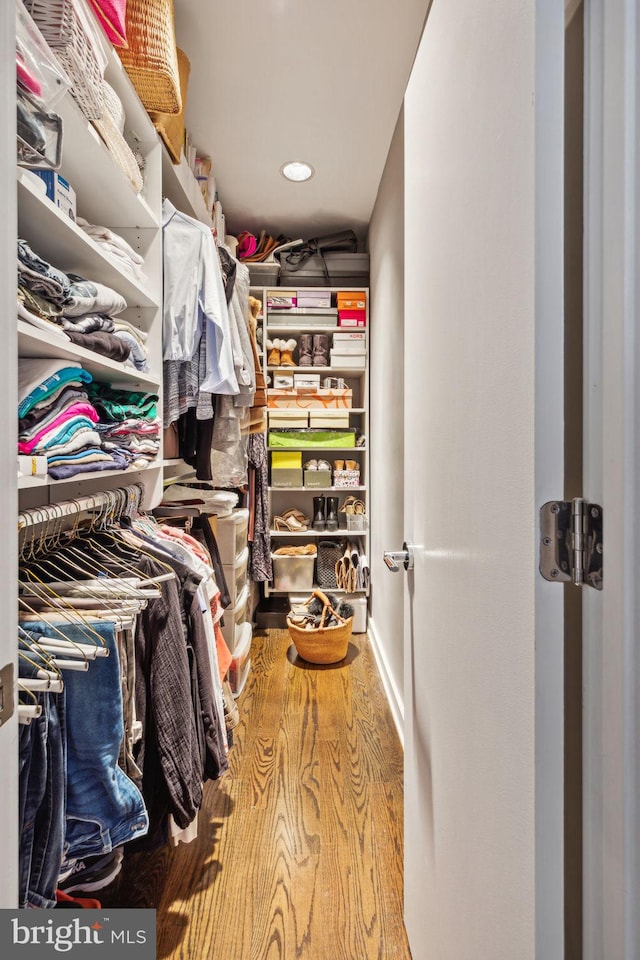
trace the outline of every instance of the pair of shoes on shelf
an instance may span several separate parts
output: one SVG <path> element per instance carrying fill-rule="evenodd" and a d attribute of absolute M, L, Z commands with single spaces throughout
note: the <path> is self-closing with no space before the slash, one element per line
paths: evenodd
<path fill-rule="evenodd" d="M 297 346 L 297 341 L 292 338 L 287 340 L 279 339 L 267 340 L 266 345 L 269 352 L 267 358 L 267 366 L 279 366 L 283 367 L 296 365 L 292 355 Z"/>
<path fill-rule="evenodd" d="M 299 366 L 320 366 L 324 367 L 329 366 L 329 337 L 325 334 L 301 334 L 299 340 Z"/>
<path fill-rule="evenodd" d="M 291 532 L 302 532 L 308 530 L 310 521 L 301 511 L 292 508 L 279 515 L 274 516 L 273 521 L 273 530 L 278 531 L 287 530 Z"/>
<path fill-rule="evenodd" d="M 365 515 L 365 505 L 363 501 L 356 498 L 352 495 L 345 498 L 345 500 L 340 508 L 340 512 L 349 515 Z"/>
<path fill-rule="evenodd" d="M 348 459 L 344 460 L 339 459 L 334 461 L 334 469 L 339 471 L 340 470 L 359 470 L 359 465 L 357 461 Z"/>
<path fill-rule="evenodd" d="M 322 470 L 331 471 L 331 464 L 327 460 L 323 459 L 311 459 L 306 461 L 303 466 L 305 470 Z"/>
<path fill-rule="evenodd" d="M 313 529 L 320 532 L 326 531 L 333 532 L 337 531 L 339 526 L 338 517 L 338 497 L 328 497 L 321 496 L 313 498 L 314 513 L 313 524 Z"/>

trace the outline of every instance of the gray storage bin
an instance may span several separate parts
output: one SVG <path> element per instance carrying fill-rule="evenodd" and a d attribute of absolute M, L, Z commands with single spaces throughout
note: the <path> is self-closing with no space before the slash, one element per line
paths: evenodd
<path fill-rule="evenodd" d="M 329 275 L 329 286 L 346 288 L 357 287 L 367 287 L 369 283 L 369 253 L 354 253 L 335 252 L 324 254 L 324 259 Z M 317 255 L 311 256 L 298 270 L 286 263 L 286 252 L 282 259 L 280 275 L 280 286 L 292 288 L 327 285 L 327 280 L 321 258 Z"/>

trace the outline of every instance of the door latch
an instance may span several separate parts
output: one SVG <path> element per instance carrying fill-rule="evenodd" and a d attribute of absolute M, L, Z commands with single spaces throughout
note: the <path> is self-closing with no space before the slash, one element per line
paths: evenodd
<path fill-rule="evenodd" d="M 0 669 L 0 726 L 6 723 L 13 715 L 15 707 L 14 692 L 14 663 L 10 663 Z"/>
<path fill-rule="evenodd" d="M 589 503 L 581 498 L 576 498 L 570 501 L 549 501 L 540 508 L 540 572 L 545 579 L 552 582 L 570 582 L 579 586 L 586 585 L 598 590 L 603 589 L 603 511 L 601 505 Z"/>
<path fill-rule="evenodd" d="M 383 558 L 385 563 L 389 570 L 393 572 L 398 572 L 400 568 L 398 564 L 402 563 L 406 571 L 412 570 L 414 565 L 413 548 L 405 542 L 401 551 L 384 551 Z"/>

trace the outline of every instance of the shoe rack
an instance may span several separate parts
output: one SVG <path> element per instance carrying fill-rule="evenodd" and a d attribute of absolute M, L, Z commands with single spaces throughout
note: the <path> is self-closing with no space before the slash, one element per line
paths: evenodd
<path fill-rule="evenodd" d="M 350 406 L 335 408 L 346 414 L 349 430 L 355 430 L 356 447 L 327 445 L 288 447 L 286 451 L 302 455 L 302 482 L 287 487 L 274 484 L 273 455 L 283 451 L 268 444 L 270 520 L 272 549 L 287 545 L 300 545 L 329 539 L 343 542 L 356 540 L 364 553 L 369 553 L 368 487 L 369 483 L 368 454 L 369 361 L 369 290 L 363 287 L 352 290 L 354 297 L 359 293 L 366 301 L 366 327 L 338 327 L 337 315 L 331 324 L 325 317 L 319 325 L 308 312 L 291 308 L 285 312 L 280 307 L 269 309 L 267 288 L 253 287 L 251 293 L 263 302 L 262 337 L 264 356 L 263 366 L 268 378 L 268 430 L 283 428 L 282 408 L 271 406 L 280 376 L 319 375 L 321 389 L 329 377 L 333 386 L 351 391 Z M 350 355 L 345 366 L 337 363 L 334 334 L 364 333 L 364 358 L 356 361 Z M 347 480 L 353 484 L 355 478 L 344 474 L 350 468 L 359 472 L 358 482 L 352 486 L 340 486 Z M 315 478 L 308 477 L 308 468 L 314 464 L 321 469 Z M 346 291 L 342 288 L 330 288 L 334 307 L 337 293 Z M 280 592 L 267 585 L 266 594 Z M 309 523 L 306 529 L 300 518 L 307 518 Z M 360 368 L 352 367 L 353 362 L 362 363 Z M 352 512 L 344 513 L 345 503 Z M 311 479 L 320 485 L 309 486 Z M 324 525 L 319 521 L 323 511 Z M 314 411 L 321 414 L 323 407 Z"/>

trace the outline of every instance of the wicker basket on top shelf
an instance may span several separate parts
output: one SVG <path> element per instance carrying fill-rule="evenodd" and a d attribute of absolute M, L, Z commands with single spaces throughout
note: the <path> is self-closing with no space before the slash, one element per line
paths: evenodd
<path fill-rule="evenodd" d="M 72 0 L 24 0 L 26 8 L 48 44 L 62 63 L 72 82 L 71 92 L 86 118 L 90 120 L 102 119 L 103 114 L 103 75 L 106 64 L 99 47 L 99 42 L 91 36 L 92 23 L 87 20 L 91 14 Z"/>
<path fill-rule="evenodd" d="M 128 0 L 126 12 L 126 32 L 129 48 L 119 48 L 117 52 L 146 110 L 169 114 L 180 114 L 183 105 L 180 90 L 180 79 L 175 34 L 173 0 Z"/>
<path fill-rule="evenodd" d="M 185 111 L 190 70 L 190 62 L 186 54 L 178 48 L 177 52 L 180 81 L 180 90 L 182 101 L 182 110 L 177 114 L 168 114 L 149 110 L 150 116 L 168 151 L 174 164 L 180 164 L 182 155 L 185 135 Z"/>

